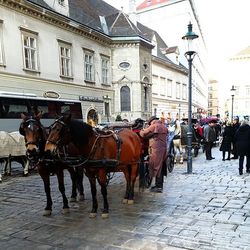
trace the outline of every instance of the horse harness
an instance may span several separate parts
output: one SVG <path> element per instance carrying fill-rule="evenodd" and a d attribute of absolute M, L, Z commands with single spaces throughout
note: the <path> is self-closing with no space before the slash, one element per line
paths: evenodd
<path fill-rule="evenodd" d="M 79 157 L 69 157 L 67 151 L 68 153 L 68 146 L 63 146 L 61 147 L 62 151 L 60 155 L 60 152 L 58 155 L 60 159 L 61 160 L 67 164 L 73 167 L 89 166 L 93 166 L 100 167 L 100 166 L 115 167 L 119 165 L 121 152 L 121 148 L 122 140 L 119 135 L 119 132 L 124 128 L 120 128 L 122 129 L 112 130 L 108 129 L 108 130 L 93 129 L 96 137 L 92 146 L 89 154 L 87 158 Z M 99 160 L 94 160 L 93 158 L 98 148 L 98 142 L 103 139 L 106 138 L 110 138 L 111 136 L 114 140 L 116 144 L 116 159 L 108 159 L 104 157 L 103 159 Z M 69 128 L 66 123 L 59 119 L 58 119 L 49 127 L 51 127 L 56 123 L 60 123 L 65 130 L 66 128 L 66 132 L 69 132 Z M 61 138 L 57 141 L 52 141 L 47 139 L 47 142 L 51 143 L 57 146 L 60 146 Z M 62 134 L 65 131 L 61 131 Z M 65 157 L 60 157 L 63 155 Z"/>

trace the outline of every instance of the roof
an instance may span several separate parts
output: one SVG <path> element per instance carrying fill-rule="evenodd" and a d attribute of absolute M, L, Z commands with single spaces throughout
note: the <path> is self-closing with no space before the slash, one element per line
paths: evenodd
<path fill-rule="evenodd" d="M 112 38 L 117 37 L 139 37 L 151 43 L 154 37 L 155 37 L 157 44 L 157 57 L 166 62 L 170 64 L 174 64 L 165 54 L 168 47 L 159 34 L 155 31 L 149 28 L 138 22 L 136 26 L 130 19 L 128 15 L 121 10 L 116 9 L 104 1 L 102 0 L 68 0 L 69 8 L 69 16 L 64 16 L 76 22 L 107 35 Z M 52 7 L 47 4 L 45 0 L 26 0 L 54 12 L 56 12 Z M 165 2 L 167 1 L 152 1 L 151 0 L 152 4 Z M 179 49 L 174 47 L 172 48 Z M 183 67 L 182 65 L 179 66 Z"/>
<path fill-rule="evenodd" d="M 250 46 L 248 46 L 248 47 L 242 50 L 238 53 L 234 56 L 243 56 L 250 55 Z"/>
<path fill-rule="evenodd" d="M 146 9 L 146 8 L 162 4 L 163 3 L 169 2 L 169 0 L 146 0 L 142 2 L 136 9 L 137 11 L 140 10 Z"/>
<path fill-rule="evenodd" d="M 147 40 L 136 26 L 132 22 L 124 12 L 117 9 L 110 5 L 104 1 L 100 0 L 68 0 L 69 8 L 69 16 L 64 16 L 83 25 L 91 28 L 112 37 L 113 36 L 125 37 L 128 36 L 139 36 Z M 46 3 L 46 0 L 26 0 L 54 12 L 57 12 L 53 8 Z"/>

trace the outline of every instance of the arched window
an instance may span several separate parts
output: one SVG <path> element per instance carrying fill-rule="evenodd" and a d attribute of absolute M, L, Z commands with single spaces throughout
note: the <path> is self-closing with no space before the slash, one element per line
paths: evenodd
<path fill-rule="evenodd" d="M 144 90 L 143 88 L 144 92 L 143 100 L 144 102 L 144 110 L 145 112 L 149 111 L 149 90 L 148 86 L 149 80 L 146 76 L 143 80 L 144 84 L 145 82 L 144 86 Z"/>
<path fill-rule="evenodd" d="M 130 88 L 127 86 L 123 86 L 120 91 L 121 103 L 121 111 L 131 111 L 130 96 Z"/>

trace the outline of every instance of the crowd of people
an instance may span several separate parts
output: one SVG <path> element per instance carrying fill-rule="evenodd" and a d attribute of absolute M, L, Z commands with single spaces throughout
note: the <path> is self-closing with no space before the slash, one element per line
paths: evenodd
<path fill-rule="evenodd" d="M 193 124 L 202 138 L 206 160 L 211 160 L 215 159 L 212 154 L 212 149 L 218 139 L 220 143 L 219 149 L 222 153 L 222 161 L 234 159 L 239 159 L 239 174 L 242 175 L 243 171 L 244 160 L 246 156 L 246 172 L 250 174 L 250 126 L 248 121 L 244 120 L 240 122 L 237 116 L 232 123 L 228 121 L 220 124 L 217 119 L 212 119 L 201 126 L 199 123 Z M 149 146 L 148 150 L 149 156 L 149 170 L 153 185 L 150 190 L 152 192 L 163 192 L 163 168 L 167 155 L 168 122 L 163 115 L 159 118 L 152 116 L 148 121 L 148 126 L 140 131 L 140 137 L 149 139 Z"/>
<path fill-rule="evenodd" d="M 232 125 L 229 121 L 223 126 L 222 138 L 220 147 L 220 151 L 222 151 L 222 161 L 234 159 L 239 159 L 239 175 L 243 175 L 243 170 L 244 160 L 246 157 L 246 172 L 250 174 L 250 130 L 249 121 L 245 120 L 244 120 L 240 122 L 238 118 L 234 118 Z M 227 158 L 225 158 L 226 152 L 227 154 Z M 232 153 L 232 158 L 231 156 Z"/>

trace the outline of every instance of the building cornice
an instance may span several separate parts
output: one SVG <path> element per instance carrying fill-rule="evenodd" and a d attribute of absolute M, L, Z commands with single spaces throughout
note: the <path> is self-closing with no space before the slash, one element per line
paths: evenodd
<path fill-rule="evenodd" d="M 111 38 L 110 38 L 102 33 L 92 29 L 79 23 L 78 23 L 71 19 L 58 13 L 52 11 L 24 0 L 15 1 L 13 0 L 0 0 L 0 5 L 4 6 L 11 9 L 39 20 L 58 27 L 76 34 L 83 36 L 102 44 L 108 45 L 112 42 Z"/>
<path fill-rule="evenodd" d="M 6 72 L 0 72 L 0 77 L 8 77 L 8 79 L 10 78 L 22 80 L 31 80 L 34 82 L 50 84 L 57 85 L 64 85 L 69 86 L 69 82 L 65 81 L 53 80 L 52 79 L 40 78 L 19 74 L 10 73 Z M 110 88 L 104 88 L 93 86 L 90 87 L 82 84 L 83 83 L 78 83 L 74 82 L 73 84 L 71 81 L 70 87 L 79 89 L 80 88 L 92 91 L 93 89 L 103 91 L 103 90 L 113 92 L 115 91 L 109 87 Z"/>

